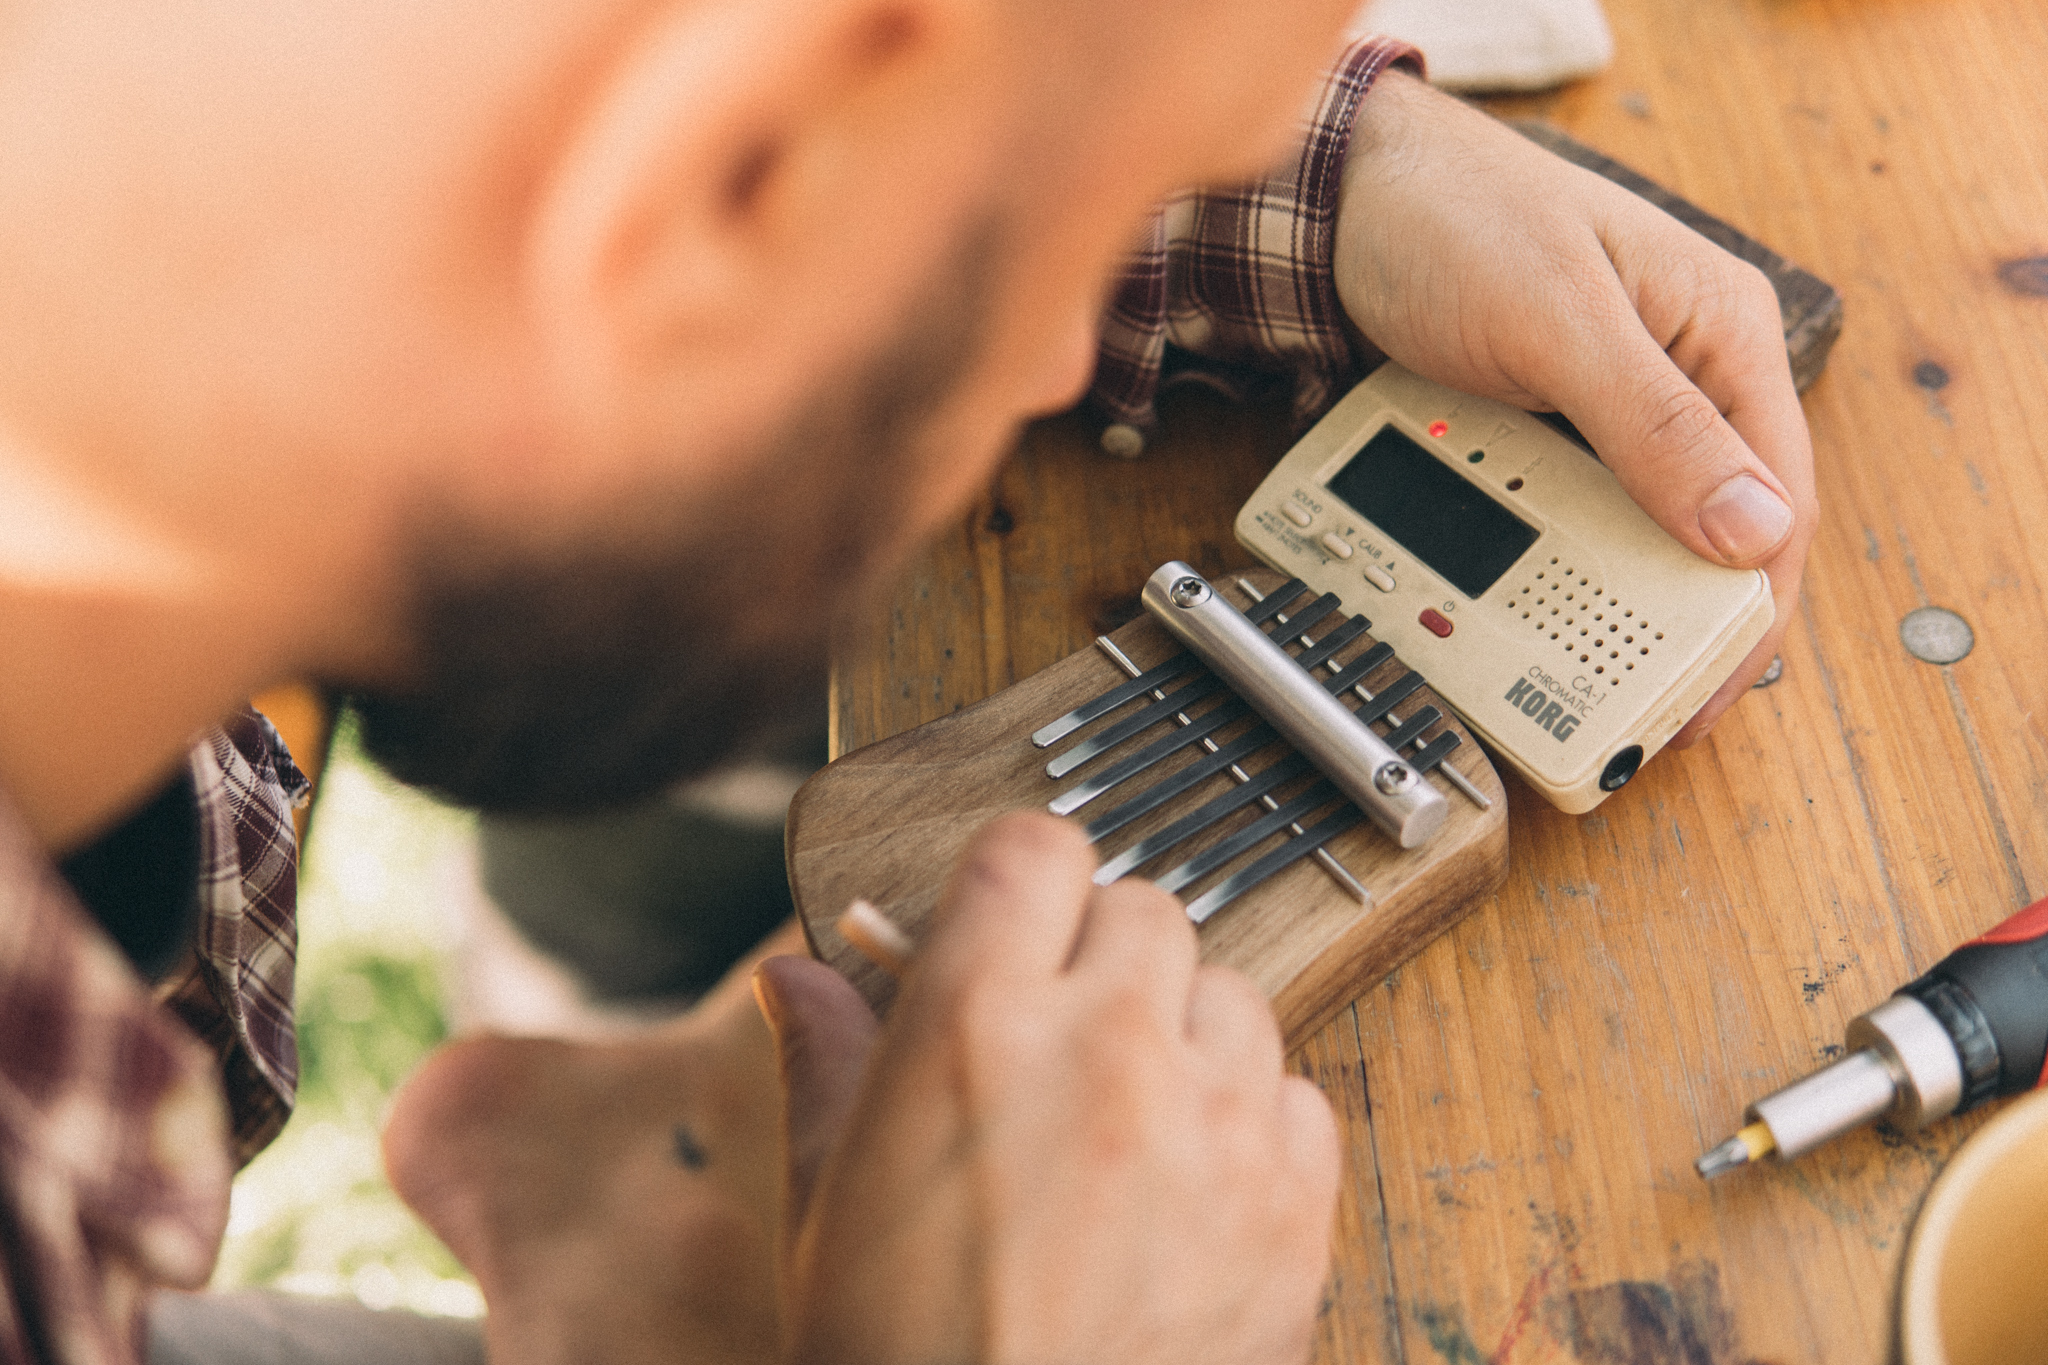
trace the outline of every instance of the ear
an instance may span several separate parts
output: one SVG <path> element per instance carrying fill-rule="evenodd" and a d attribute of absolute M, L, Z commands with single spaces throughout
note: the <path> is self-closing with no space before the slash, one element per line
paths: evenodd
<path fill-rule="evenodd" d="M 540 195 L 525 261 L 526 283 L 570 410 L 602 428 L 680 418 L 706 442 L 707 399 L 719 412 L 763 411 L 784 390 L 831 362 L 818 354 L 894 320 L 868 316 L 895 299 L 892 270 L 915 279 L 917 223 L 944 206 L 903 202 L 903 167 L 920 153 L 948 100 L 958 100 L 965 14 L 982 0 L 655 0 L 654 12 L 624 43 L 580 111 Z M 905 238 L 878 245 L 875 228 L 894 214 Z"/>

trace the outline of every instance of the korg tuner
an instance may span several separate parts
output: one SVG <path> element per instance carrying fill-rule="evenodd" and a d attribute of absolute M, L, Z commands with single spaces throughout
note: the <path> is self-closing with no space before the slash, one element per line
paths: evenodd
<path fill-rule="evenodd" d="M 1684 548 L 1635 505 L 1604 465 L 1541 417 L 1441 387 L 1388 362 L 1355 388 L 1282 459 L 1237 516 L 1236 535 L 1271 567 L 1337 595 L 1373 620 L 1373 632 L 1428 675 L 1435 689 L 1495 751 L 1552 803 L 1569 813 L 1589 810 L 1634 775 L 1728 678 L 1767 630 L 1775 613 L 1766 574 L 1711 564 Z"/>

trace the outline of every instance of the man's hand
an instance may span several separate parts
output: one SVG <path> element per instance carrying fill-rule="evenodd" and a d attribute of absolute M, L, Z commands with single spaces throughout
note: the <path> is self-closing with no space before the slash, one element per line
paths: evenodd
<path fill-rule="evenodd" d="M 1278 1034 L 1267 1004 L 1242 976 L 1197 964 L 1195 938 L 1179 902 L 1145 882 L 1093 886 L 1094 856 L 1075 829 L 1042 816 L 1014 815 L 990 825 L 963 856 L 886 1026 L 879 1029 L 853 989 L 822 964 L 786 957 L 766 962 L 755 982 L 783 1053 L 790 1147 L 788 1317 L 799 1362 L 1116 1362 L 1120 1365 L 1301 1361 L 1307 1354 L 1326 1267 L 1339 1161 L 1333 1118 L 1316 1088 L 1283 1072 Z"/>
<path fill-rule="evenodd" d="M 1802 568 L 1817 518 L 1808 432 L 1789 373 L 1777 300 L 1765 276 L 1630 192 L 1548 153 L 1493 119 L 1394 71 L 1381 78 L 1362 109 L 1347 163 L 1336 262 L 1340 295 L 1355 324 L 1392 359 L 1452 388 L 1529 408 L 1556 408 L 1580 428 L 1637 503 L 1680 542 L 1710 561 L 1767 570 L 1775 597 L 1776 621 L 1746 661 L 1673 741 L 1695 742 L 1766 668 L 1797 608 Z"/>

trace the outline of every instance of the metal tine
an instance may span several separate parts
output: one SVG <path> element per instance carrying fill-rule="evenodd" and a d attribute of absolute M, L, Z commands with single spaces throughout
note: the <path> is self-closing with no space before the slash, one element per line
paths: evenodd
<path fill-rule="evenodd" d="M 1049 761 L 1045 769 L 1048 777 L 1059 778 L 1144 730 L 1170 720 L 1189 705 L 1223 688 L 1223 680 L 1210 674 L 1112 724 Z"/>
<path fill-rule="evenodd" d="M 1277 806 L 1267 797 L 1268 813 L 1157 878 L 1159 886 L 1173 892 L 1224 866 L 1268 838 L 1295 828 L 1283 844 L 1247 865 L 1188 905 L 1189 917 L 1198 924 L 1300 858 L 1321 853 L 1324 844 L 1364 819 L 1350 803 L 1316 826 L 1302 831 L 1299 820 L 1341 797 L 1327 782 L 1318 782 L 1290 802 Z M 1240 775 L 1242 783 L 1135 844 L 1099 868 L 1094 880 L 1106 886 L 1313 768 L 1298 753 L 1281 759 L 1253 776 Z M 1356 687 L 1364 703 L 1356 713 L 1365 724 L 1391 718 L 1395 727 L 1383 738 L 1396 750 L 1414 743 L 1443 718 L 1440 709 L 1429 705 L 1404 720 L 1390 713 L 1425 684 L 1421 675 L 1409 670 L 1375 696 L 1362 686 L 1364 679 L 1394 656 L 1393 648 L 1381 641 L 1347 666 L 1336 667 L 1324 684 L 1334 695 Z M 1215 749 L 1201 762 L 1105 814 L 1086 828 L 1091 840 L 1099 840 L 1226 767 L 1234 767 L 1239 754 L 1271 741 L 1262 725 L 1223 750 Z M 1319 642 L 1308 634 L 1340 605 L 1334 594 L 1324 595 L 1274 629 L 1279 641 L 1300 640 L 1305 647 L 1295 662 L 1310 670 L 1326 663 L 1367 629 L 1370 621 L 1357 616 L 1341 623 Z M 1197 684 L 1143 710 L 1070 752 L 1090 749 L 1053 775 L 1064 773 L 1208 693 Z M 1460 741 L 1453 732 L 1417 749 L 1410 761 L 1423 773 L 1439 766 Z M 1259 601 L 1246 616 L 1276 617 L 1292 597 L 1289 584 Z M 1165 756 L 1164 752 L 1116 780 L 1122 781 Z M 1092 792 L 1073 804 L 1075 809 L 1100 793 Z M 1171 738 L 1182 741 L 1187 728 Z"/>
<path fill-rule="evenodd" d="M 1233 741 L 1212 751 L 1196 762 L 1180 769 L 1106 812 L 1083 828 L 1090 842 L 1096 842 L 1221 772 L 1233 768 L 1240 761 L 1277 740 L 1279 735 L 1261 723 Z"/>
<path fill-rule="evenodd" d="M 1303 637 L 1327 616 L 1341 607 L 1341 600 L 1333 593 L 1325 593 L 1300 612 L 1294 614 L 1282 625 L 1272 632 L 1273 638 L 1284 646 L 1287 641 Z"/>
<path fill-rule="evenodd" d="M 1305 669 L 1314 669 L 1349 644 L 1360 634 L 1369 628 L 1370 622 L 1362 616 L 1354 616 L 1331 630 L 1325 638 L 1295 657 L 1296 663 Z"/>
<path fill-rule="evenodd" d="M 1236 899 L 1302 858 L 1321 853 L 1325 844 L 1361 823 L 1365 816 L 1347 802 L 1342 809 L 1244 867 L 1189 904 L 1186 910 L 1191 921 L 1200 924 Z"/>
<path fill-rule="evenodd" d="M 1395 655 L 1392 646 L 1384 642 L 1376 642 L 1373 646 L 1348 664 L 1338 669 L 1322 682 L 1326 689 L 1338 696 L 1367 677 Z"/>
<path fill-rule="evenodd" d="M 1439 769 L 1443 777 L 1482 809 L 1492 809 L 1493 799 L 1478 788 L 1454 766 L 1444 761 L 1449 752 L 1457 747 L 1458 742 L 1455 736 L 1450 736 L 1452 742 L 1432 760 L 1430 768 Z M 1240 576 L 1235 580 L 1239 588 L 1261 606 L 1269 599 L 1263 599 L 1256 588 L 1244 577 Z M 1369 703 L 1375 699 L 1361 683 L 1355 685 L 1360 698 Z"/>
<path fill-rule="evenodd" d="M 1401 743 L 1418 741 L 1422 732 L 1411 728 L 1391 711 L 1420 689 L 1426 682 L 1420 674 L 1410 671 L 1402 675 L 1377 695 L 1370 693 L 1360 682 L 1353 687 L 1364 701 L 1353 713 L 1368 724 L 1385 719 L 1397 728 L 1385 738 L 1390 745 L 1398 749 Z M 1436 770 L 1482 809 L 1492 809 L 1492 799 L 1480 790 L 1454 766 L 1444 761 L 1461 741 L 1455 733 L 1445 732 L 1432 746 L 1449 739 L 1427 765 L 1418 768 L 1423 772 Z M 1436 718 L 1441 718 L 1435 707 L 1425 707 Z M 1403 739 L 1396 743 L 1395 734 L 1405 735 Z"/>
<path fill-rule="evenodd" d="M 1162 684 L 1196 668 L 1200 662 L 1192 654 L 1183 653 L 1122 683 L 1036 731 L 1031 738 L 1035 747 L 1049 747 L 1065 736 Z"/>
<path fill-rule="evenodd" d="M 1136 844 L 1107 863 L 1095 874 L 1096 883 L 1105 885 L 1130 872 L 1256 799 L 1258 795 L 1310 770 L 1307 760 L 1297 755 L 1277 762 L 1253 777 L 1252 783 L 1226 793 Z M 1386 737 L 1391 748 L 1413 742 L 1443 717 L 1435 706 L 1425 706 Z M 1448 733 L 1416 753 L 1410 761 L 1425 773 L 1437 766 L 1460 741 L 1455 733 Z M 1231 896 L 1240 895 L 1256 882 L 1239 887 Z M 1190 881 L 1209 869 L 1191 870 Z M 1210 905 L 1211 914 L 1228 900 Z"/>
<path fill-rule="evenodd" d="M 1298 578 L 1291 578 L 1262 598 L 1253 592 L 1254 605 L 1242 613 L 1255 625 L 1260 625 L 1279 614 L 1290 603 L 1308 590 L 1306 584 Z"/>
<path fill-rule="evenodd" d="M 1194 668 L 1198 662 L 1192 655 L 1183 653 L 1119 685 L 1034 732 L 1031 739 L 1035 747 L 1048 748 L 1080 728 Z M 1298 580 L 1293 580 L 1258 603 L 1245 615 L 1258 624 L 1278 614 L 1288 602 L 1308 589 Z M 1282 635 L 1282 639 L 1300 637 L 1341 604 L 1335 594 L 1326 594 L 1287 623 L 1294 628 Z"/>
<path fill-rule="evenodd" d="M 1428 744 L 1417 750 L 1409 761 L 1418 772 L 1426 773 L 1443 765 L 1449 754 L 1459 746 L 1461 739 L 1456 732 L 1447 730 Z"/>
<path fill-rule="evenodd" d="M 1219 867 L 1273 834 L 1284 832 L 1288 826 L 1332 802 L 1344 799 L 1334 786 L 1319 780 L 1306 791 L 1156 878 L 1156 884 L 1168 891 L 1176 891 Z"/>
<path fill-rule="evenodd" d="M 1405 721 L 1391 714 L 1393 708 L 1412 695 L 1426 682 L 1421 675 L 1409 670 L 1377 695 L 1360 692 L 1366 701 L 1353 713 L 1368 724 L 1386 718 L 1396 726 L 1383 739 L 1395 750 L 1417 742 L 1430 726 L 1442 719 L 1443 712 L 1430 705 Z M 1325 686 L 1337 695 L 1362 683 L 1364 679 L 1394 655 L 1394 649 L 1383 641 L 1378 643 L 1325 680 Z M 1355 617 L 1296 658 L 1305 669 L 1320 665 L 1370 625 L 1363 617 Z M 1439 766 L 1459 741 L 1455 733 L 1449 733 L 1449 743 L 1436 753 L 1426 767 L 1420 766 L 1420 750 L 1412 761 L 1425 773 Z M 1342 631 L 1343 639 L 1332 645 Z"/>
<path fill-rule="evenodd" d="M 1416 742 L 1427 729 L 1442 718 L 1442 712 L 1433 705 L 1426 705 L 1384 736 L 1385 742 L 1392 748 L 1397 750 L 1408 744 Z"/>
<path fill-rule="evenodd" d="M 1249 782 L 1235 787 L 1136 843 L 1101 866 L 1092 880 L 1105 886 L 1159 856 L 1285 782 L 1313 770 L 1309 760 L 1298 754 L 1291 754 L 1255 774 Z"/>
<path fill-rule="evenodd" d="M 1057 797 L 1047 806 L 1054 815 L 1069 815 L 1108 790 L 1205 737 L 1215 730 L 1249 712 L 1246 703 L 1233 699 L 1222 703 L 1192 720 L 1189 725 L 1149 745 Z"/>
<path fill-rule="evenodd" d="M 1048 762 L 1045 771 L 1050 778 L 1061 778 L 1133 736 L 1167 720 L 1193 702 L 1218 690 L 1224 684 L 1212 676 L 1195 682 L 1108 727 Z M 1296 662 L 1306 669 L 1316 667 L 1368 628 L 1370 623 L 1363 617 L 1352 617 L 1296 657 Z M 1334 593 L 1325 595 L 1290 619 L 1278 634 L 1284 639 L 1301 637 L 1342 604 Z"/>
<path fill-rule="evenodd" d="M 1379 693 L 1373 696 L 1354 711 L 1362 722 L 1369 724 L 1385 719 L 1395 706 L 1399 705 L 1423 686 L 1425 681 L 1419 673 L 1410 671 L 1403 674 Z"/>
<path fill-rule="evenodd" d="M 1368 907 L 1373 903 L 1370 891 L 1328 850 L 1319 848 L 1313 852 L 1317 863 L 1355 899 Z M 1095 643 L 1129 675 L 1136 678 L 1142 671 L 1107 636 L 1098 636 Z M 1247 742 L 1253 735 L 1260 735 L 1262 743 L 1273 735 L 1264 724 L 1249 727 L 1235 742 Z M 1251 780 L 1242 768 L 1233 762 L 1227 769 L 1233 779 L 1241 783 Z M 1212 738 L 1205 737 L 1199 741 L 1208 754 L 1215 755 L 1221 746 Z M 1256 603 L 1263 599 L 1240 578 L 1239 584 Z M 1258 799 L 1269 810 L 1275 809 L 1278 803 L 1268 794 Z M 1173 784 L 1186 775 L 1184 770 L 1165 780 L 1161 785 Z M 1183 715 L 1176 718 L 1185 726 L 1192 723 Z M 1202 760 L 1188 767 L 1197 768 L 1204 766 Z M 1300 833 L 1300 825 L 1294 825 L 1293 832 Z"/>

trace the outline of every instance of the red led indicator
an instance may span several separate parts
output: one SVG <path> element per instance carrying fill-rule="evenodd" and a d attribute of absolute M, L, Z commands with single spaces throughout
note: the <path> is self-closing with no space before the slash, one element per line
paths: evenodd
<path fill-rule="evenodd" d="M 1447 422 L 1439 420 L 1430 425 L 1428 430 L 1431 437 L 1440 439 L 1446 436 L 1449 430 Z"/>

